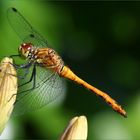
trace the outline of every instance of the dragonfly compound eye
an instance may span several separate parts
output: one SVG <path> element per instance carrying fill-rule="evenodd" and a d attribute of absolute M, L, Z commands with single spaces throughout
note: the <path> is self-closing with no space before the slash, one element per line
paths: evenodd
<path fill-rule="evenodd" d="M 33 47 L 34 46 L 30 43 L 25 43 L 21 44 L 21 46 L 19 47 L 19 51 L 20 55 L 26 58 L 28 57 L 31 52 L 31 51 Z"/>

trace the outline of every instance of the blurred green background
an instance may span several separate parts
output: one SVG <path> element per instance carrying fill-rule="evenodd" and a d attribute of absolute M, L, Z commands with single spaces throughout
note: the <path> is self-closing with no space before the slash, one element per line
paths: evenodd
<path fill-rule="evenodd" d="M 59 2 L 55 1 L 49 2 L 42 0 L 33 0 L 29 1 L 25 0 L 20 1 L 16 0 L 4 0 L 0 2 L 0 52 L 0 57 L 8 56 L 12 54 L 17 54 L 17 49 L 21 42 L 19 38 L 9 25 L 6 15 L 6 10 L 10 7 L 16 7 L 32 25 L 36 30 L 40 32 L 48 41 L 61 55 L 66 64 L 79 76 L 91 84 L 106 92 L 120 103 L 127 112 L 129 118 L 124 118 L 115 112 L 101 99 L 89 91 L 70 81 L 66 80 L 66 85 L 67 89 L 64 97 L 50 105 L 39 110 L 28 114 L 11 118 L 4 133 L 0 138 L 19 139 L 56 139 L 60 136 L 70 119 L 75 116 L 85 115 L 87 117 L 89 128 L 88 135 L 88 139 L 127 139 L 131 140 L 140 138 L 140 75 L 140 45 L 140 2 L 69 2 Z"/>

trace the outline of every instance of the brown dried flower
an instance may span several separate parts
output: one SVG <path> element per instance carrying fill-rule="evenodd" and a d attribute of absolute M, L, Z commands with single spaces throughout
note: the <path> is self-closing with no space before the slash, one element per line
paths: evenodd
<path fill-rule="evenodd" d="M 85 116 L 82 116 L 78 117 L 74 117 L 69 123 L 67 127 L 61 137 L 60 140 L 86 140 L 87 138 L 88 128 L 87 124 L 87 120 Z"/>
<path fill-rule="evenodd" d="M 0 132 L 1 134 L 6 124 L 9 119 L 13 109 L 15 100 L 16 100 L 17 88 L 17 81 L 16 72 L 12 64 L 13 62 L 14 61 L 10 58 L 6 57 L 1 61 L 0 66 Z"/>

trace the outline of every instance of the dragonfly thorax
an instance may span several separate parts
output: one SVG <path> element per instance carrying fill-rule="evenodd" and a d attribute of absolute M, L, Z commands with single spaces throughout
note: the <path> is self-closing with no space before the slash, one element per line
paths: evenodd
<path fill-rule="evenodd" d="M 30 58 L 32 55 L 32 53 L 34 49 L 32 48 L 34 48 L 32 44 L 30 43 L 24 43 L 20 45 L 19 50 L 20 55 L 25 58 L 30 59 Z"/>
<path fill-rule="evenodd" d="M 58 73 L 60 73 L 60 72 L 64 65 L 63 61 L 59 55 L 54 50 L 50 48 L 37 48 L 34 52 L 34 56 L 35 62 L 39 64 L 39 65 L 44 67 L 47 68 L 52 69 Z"/>

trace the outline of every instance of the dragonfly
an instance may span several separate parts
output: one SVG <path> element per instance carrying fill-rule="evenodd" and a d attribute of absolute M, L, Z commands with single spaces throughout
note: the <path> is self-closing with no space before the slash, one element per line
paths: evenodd
<path fill-rule="evenodd" d="M 17 95 L 16 109 L 17 108 L 22 112 L 26 112 L 26 110 L 33 110 L 42 107 L 55 99 L 60 96 L 63 92 L 63 83 L 61 79 L 65 78 L 75 82 L 76 83 L 82 86 L 104 99 L 106 103 L 110 105 L 114 111 L 118 112 L 120 114 L 125 117 L 127 116 L 125 110 L 112 98 L 106 93 L 100 90 L 83 80 L 74 73 L 69 67 L 64 64 L 64 62 L 59 54 L 53 49 L 49 47 L 47 40 L 36 31 L 31 25 L 16 8 L 11 7 L 7 11 L 7 16 L 10 24 L 17 34 L 21 39 L 23 41 L 19 47 L 18 49 L 19 53 L 17 56 L 19 56 L 25 59 L 26 63 L 18 65 L 16 63 L 14 67 L 18 67 L 20 69 L 25 69 L 24 77 L 26 77 L 30 70 L 30 76 L 29 80 L 22 84 L 22 87 L 29 84 L 30 83 L 32 83 L 32 89 L 30 84 L 28 91 L 27 89 L 26 91 L 24 87 L 24 91 Z M 27 102 L 28 106 L 25 106 Z"/>

